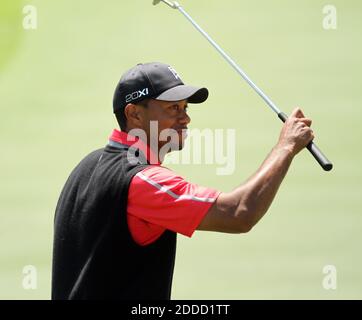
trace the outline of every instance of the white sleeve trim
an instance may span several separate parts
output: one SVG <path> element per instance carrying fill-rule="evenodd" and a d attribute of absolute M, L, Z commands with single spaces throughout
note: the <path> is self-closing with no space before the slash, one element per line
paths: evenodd
<path fill-rule="evenodd" d="M 178 195 L 176 194 L 168 188 L 154 181 L 145 175 L 141 172 L 140 172 L 135 175 L 137 176 L 154 187 L 163 192 L 166 193 L 175 199 L 182 200 L 192 200 L 200 202 L 214 202 L 216 198 L 199 197 L 192 195 Z"/>

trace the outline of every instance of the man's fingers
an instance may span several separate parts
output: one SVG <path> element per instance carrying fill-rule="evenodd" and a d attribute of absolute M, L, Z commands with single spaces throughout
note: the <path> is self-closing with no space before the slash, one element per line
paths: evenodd
<path fill-rule="evenodd" d="M 312 122 L 312 120 L 308 118 L 298 118 L 298 122 L 302 122 L 309 127 L 311 126 Z"/>
<path fill-rule="evenodd" d="M 292 117 L 299 118 L 305 118 L 305 116 L 302 110 L 298 107 L 294 109 L 291 115 Z"/>
<path fill-rule="evenodd" d="M 303 112 L 300 108 L 295 108 L 291 114 L 291 116 L 289 117 L 296 118 L 298 122 L 302 122 L 309 127 L 311 126 L 312 122 L 312 120 L 308 118 L 306 118 Z"/>

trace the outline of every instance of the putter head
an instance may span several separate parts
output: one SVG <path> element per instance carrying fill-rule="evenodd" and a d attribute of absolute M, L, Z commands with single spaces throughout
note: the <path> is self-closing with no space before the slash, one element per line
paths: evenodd
<path fill-rule="evenodd" d="M 160 3 L 161 1 L 170 7 L 174 9 L 177 9 L 180 5 L 176 2 L 172 3 L 171 1 L 165 0 L 153 0 L 153 5 L 156 5 Z"/>

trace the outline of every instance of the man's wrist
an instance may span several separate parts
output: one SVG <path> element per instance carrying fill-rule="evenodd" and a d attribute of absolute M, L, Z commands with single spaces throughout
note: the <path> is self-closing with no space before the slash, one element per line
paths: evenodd
<path fill-rule="evenodd" d="M 296 154 L 295 153 L 293 148 L 291 147 L 293 146 L 289 146 L 278 143 L 274 148 L 278 153 L 287 157 L 291 159 L 292 160 Z"/>

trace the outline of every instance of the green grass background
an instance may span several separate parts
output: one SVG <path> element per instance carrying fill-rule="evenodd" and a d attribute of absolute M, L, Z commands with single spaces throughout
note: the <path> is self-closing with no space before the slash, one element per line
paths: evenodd
<path fill-rule="evenodd" d="M 175 170 L 193 182 L 227 191 L 238 185 L 255 171 L 277 140 L 281 124 L 258 97 L 179 13 L 164 6 L 154 7 L 149 0 L 109 1 L 34 1 L 2 0 L 0 6 L 0 233 L 0 299 L 49 299 L 50 291 L 53 214 L 59 193 L 70 171 L 89 151 L 104 146 L 111 131 L 116 125 L 111 110 L 113 90 L 122 72 L 139 62 L 160 61 L 172 64 L 187 83 L 208 86 L 211 96 L 205 105 L 190 108 L 191 128 L 235 128 L 237 141 L 237 166 L 233 176 L 217 176 L 213 165 L 172 165 Z M 318 0 L 288 1 L 284 0 L 228 1 L 182 0 L 184 7 L 286 113 L 299 105 L 313 120 L 317 143 L 336 166 L 330 173 L 323 172 L 308 152 L 302 152 L 295 160 L 269 212 L 249 234 L 237 235 L 197 232 L 191 240 L 179 235 L 172 299 L 362 299 L 362 200 L 361 143 L 362 3 L 357 0 L 327 2 Z M 25 4 L 35 5 L 38 11 L 38 29 L 25 31 L 22 26 L 22 9 Z M 36 290 L 24 290 L 22 286 L 22 268 L 28 264 L 36 266 L 38 273 L 38 286 Z M 323 267 L 329 263 L 337 267 L 337 290 L 323 290 Z M 328 3 L 337 7 L 337 30 L 324 30 L 322 9 Z"/>

